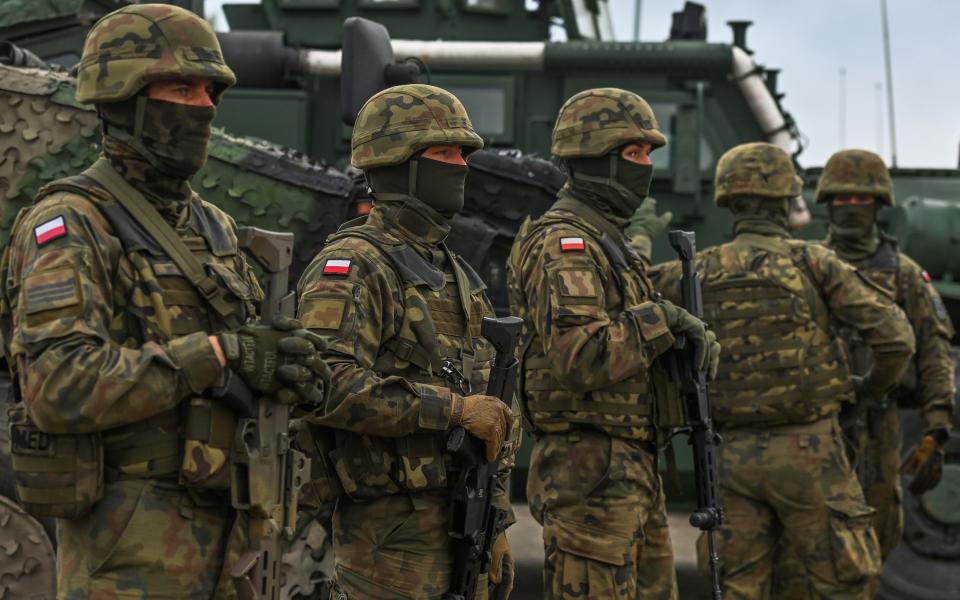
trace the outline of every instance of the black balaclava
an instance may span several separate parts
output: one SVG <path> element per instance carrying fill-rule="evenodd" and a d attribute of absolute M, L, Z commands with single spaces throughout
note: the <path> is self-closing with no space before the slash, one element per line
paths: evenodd
<path fill-rule="evenodd" d="M 104 132 L 104 152 L 111 163 L 127 180 L 150 199 L 161 206 L 187 200 L 191 194 L 187 182 L 203 165 L 207 156 L 207 148 L 211 133 L 211 125 L 216 113 L 216 107 L 193 106 L 148 98 L 142 94 L 125 101 L 98 105 Z"/>
<path fill-rule="evenodd" d="M 831 199 L 828 208 L 830 220 L 828 244 L 835 249 L 843 258 L 854 259 L 864 258 L 873 254 L 877 251 L 880 241 L 879 229 L 876 224 L 878 209 L 877 203 L 866 205 L 848 205 L 834 206 Z"/>
<path fill-rule="evenodd" d="M 378 201 L 390 201 L 414 197 L 439 213 L 444 219 L 449 220 L 464 207 L 465 181 L 469 169 L 467 166 L 447 163 L 418 156 L 399 165 L 369 169 L 366 174 L 368 182 Z"/>
<path fill-rule="evenodd" d="M 604 156 L 589 158 L 575 158 L 565 159 L 565 165 L 570 177 L 567 184 L 576 197 L 619 224 L 625 225 L 637 208 L 641 206 L 648 194 L 653 174 L 653 165 L 641 165 L 621 157 L 621 147 Z"/>
<path fill-rule="evenodd" d="M 734 223 L 733 227 L 734 235 L 742 233 L 754 233 L 784 237 L 789 237 L 788 227 L 791 208 L 791 198 L 772 198 L 749 196 L 740 196 L 730 200 L 728 206 L 733 215 Z"/>

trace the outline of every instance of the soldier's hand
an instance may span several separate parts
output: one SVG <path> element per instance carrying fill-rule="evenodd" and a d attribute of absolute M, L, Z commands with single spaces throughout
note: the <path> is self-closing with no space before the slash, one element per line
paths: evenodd
<path fill-rule="evenodd" d="M 626 235 L 631 238 L 638 235 L 645 236 L 651 240 L 664 231 L 669 224 L 673 217 L 672 212 L 668 211 L 660 215 L 656 215 L 656 200 L 649 196 L 634 213 L 628 225 L 625 230 Z"/>
<path fill-rule="evenodd" d="M 686 310 L 663 299 L 658 304 L 665 316 L 667 326 L 674 335 L 684 335 L 694 345 L 696 366 L 699 371 L 705 371 L 709 379 L 714 379 L 718 369 L 721 346 L 716 340 L 716 334 L 709 330 L 704 322 L 692 315 Z"/>
<path fill-rule="evenodd" d="M 495 541 L 491 553 L 492 557 L 489 573 L 488 600 L 507 600 L 513 588 L 515 576 L 515 562 L 505 532 L 500 534 Z"/>
<path fill-rule="evenodd" d="M 936 487 L 941 479 L 945 454 L 944 445 L 949 435 L 946 429 L 938 429 L 928 432 L 912 450 L 900 468 L 900 473 L 912 477 L 908 487 L 912 494 L 919 496 Z"/>
<path fill-rule="evenodd" d="M 486 460 L 491 461 L 495 460 L 510 429 L 513 417 L 510 407 L 505 404 L 497 398 L 481 394 L 466 396 L 455 395 L 451 411 L 451 426 L 462 426 L 470 433 L 485 442 L 486 450 Z"/>

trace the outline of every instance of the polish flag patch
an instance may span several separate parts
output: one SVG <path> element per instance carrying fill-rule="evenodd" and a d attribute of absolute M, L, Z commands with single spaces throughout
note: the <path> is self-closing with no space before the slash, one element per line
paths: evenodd
<path fill-rule="evenodd" d="M 51 241 L 66 235 L 67 231 L 63 216 L 59 216 L 55 218 L 39 225 L 35 229 L 35 237 L 37 245 L 41 246 Z"/>
<path fill-rule="evenodd" d="M 932 280 L 932 278 L 927 271 L 923 270 L 922 273 L 922 278 L 923 278 L 925 282 L 930 283 Z"/>
<path fill-rule="evenodd" d="M 564 237 L 560 239 L 561 251 L 563 252 L 578 251 L 582 251 L 586 248 L 582 237 Z"/>
<path fill-rule="evenodd" d="M 351 262 L 349 259 L 328 259 L 325 263 L 322 272 L 323 275 L 348 275 L 350 270 Z"/>

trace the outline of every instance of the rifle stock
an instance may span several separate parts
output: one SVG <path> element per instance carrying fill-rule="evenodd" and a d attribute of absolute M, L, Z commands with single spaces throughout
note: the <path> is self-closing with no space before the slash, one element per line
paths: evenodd
<path fill-rule="evenodd" d="M 478 578 L 490 567 L 492 544 L 506 528 L 507 512 L 491 504 L 499 468 L 499 460 L 486 462 L 484 444 L 461 427 L 456 427 L 447 439 L 447 450 L 456 457 L 459 469 L 459 476 L 451 494 L 450 527 L 449 534 L 454 540 L 454 563 L 449 590 L 443 600 L 471 600 L 475 597 Z M 514 355 L 523 320 L 514 316 L 496 319 L 484 318 L 481 327 L 481 335 L 493 344 L 496 353 L 486 391 L 487 395 L 496 397 L 507 404 L 511 404 L 515 386 L 518 361 Z"/>
<path fill-rule="evenodd" d="M 668 358 L 672 377 L 679 385 L 687 431 L 693 452 L 697 503 L 696 509 L 690 516 L 691 525 L 705 532 L 707 539 L 714 600 L 721 600 L 722 593 L 714 530 L 724 521 L 719 501 L 719 486 L 716 463 L 716 450 L 721 440 L 713 428 L 709 390 L 705 372 L 698 370 L 694 358 L 694 349 L 683 336 L 679 336 L 675 345 Z M 703 319 L 703 306 L 700 276 L 696 266 L 696 245 L 694 232 L 669 231 L 668 238 L 682 265 L 681 294 L 681 305 L 695 317 Z"/>
<path fill-rule="evenodd" d="M 231 468 L 231 502 L 235 510 L 247 512 L 248 547 L 230 571 L 240 600 L 280 600 L 282 553 L 296 526 L 299 489 L 309 478 L 310 458 L 290 445 L 295 435 L 291 431 L 290 408 L 270 398 L 256 398 L 254 417 L 240 419 L 235 435 Z M 268 287 L 261 309 L 261 317 L 269 318 L 278 314 L 293 317 L 295 310 L 293 293 L 288 293 L 288 270 L 292 260 L 293 234 L 267 231 L 251 227 L 243 227 L 238 230 L 239 245 L 251 255 L 266 272 Z"/>

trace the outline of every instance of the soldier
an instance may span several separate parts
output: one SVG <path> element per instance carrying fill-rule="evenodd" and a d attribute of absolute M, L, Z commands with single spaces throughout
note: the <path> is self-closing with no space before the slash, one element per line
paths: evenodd
<path fill-rule="evenodd" d="M 237 374 L 251 390 L 289 400 L 319 400 L 311 384 L 282 383 L 292 367 L 291 381 L 322 375 L 324 369 L 306 331 L 291 321 L 272 326 L 246 324 L 263 292 L 237 246 L 236 227 L 231 217 L 197 197 L 186 181 L 203 165 L 217 101 L 235 79 L 208 24 L 188 11 L 168 5 L 148 4 L 121 8 L 95 23 L 86 40 L 79 68 L 77 101 L 96 104 L 103 129 L 103 157 L 83 174 L 59 180 L 41 190 L 34 204 L 19 214 L 2 266 L 2 333 L 20 401 L 12 413 L 14 440 L 12 451 L 20 501 L 42 514 L 65 517 L 58 520 L 58 597 L 235 598 L 228 572 L 243 542 L 239 519 L 230 508 L 228 459 L 234 432 L 234 409 L 250 409 L 226 392 Z M 282 364 L 297 357 L 309 363 L 310 370 Z M 177 265 L 192 263 L 197 270 L 187 274 Z M 169 247 L 159 236 L 169 234 Z M 180 259 L 165 249 L 176 248 Z"/>
<path fill-rule="evenodd" d="M 919 495 L 936 486 L 940 480 L 944 450 L 943 445 L 949 434 L 955 394 L 954 369 L 950 343 L 954 330 L 941 298 L 931 284 L 929 275 L 915 262 L 897 248 L 897 241 L 878 229 L 877 218 L 881 206 L 894 206 L 895 201 L 889 171 L 879 156 L 866 150 L 844 150 L 834 154 L 827 163 L 816 190 L 817 203 L 827 203 L 830 220 L 828 236 L 825 243 L 887 293 L 905 313 L 915 334 L 917 350 L 903 377 L 886 397 L 864 397 L 845 421 L 848 454 L 855 460 L 855 468 L 867 501 L 876 511 L 874 523 L 884 561 L 900 540 L 903 527 L 899 465 L 901 460 L 902 434 L 897 407 L 922 407 L 927 431 L 904 465 L 904 470 L 913 477 L 910 490 Z M 859 336 L 848 328 L 841 328 L 840 333 L 847 345 L 853 372 L 857 377 L 868 374 L 873 362 L 869 348 Z M 783 597 L 809 598 L 794 580 L 803 573 L 791 562 L 792 552 L 785 550 L 777 578 Z"/>
<path fill-rule="evenodd" d="M 629 248 L 623 231 L 634 211 L 644 202 L 653 173 L 649 153 L 667 143 L 647 102 L 633 93 L 610 87 L 579 92 L 562 106 L 553 132 L 552 153 L 562 160 L 570 178 L 552 208 L 539 219 L 522 224 L 507 264 L 512 311 L 525 319 L 521 385 L 525 419 L 536 439 L 526 488 L 532 514 L 543 527 L 545 550 L 544 590 L 547 598 L 677 598 L 677 586 L 661 482 L 657 471 L 654 396 L 650 370 L 654 360 L 673 345 L 675 333 L 687 334 L 697 346 L 699 364 L 714 371 L 719 350 L 712 333 L 686 311 L 656 296 L 637 254 Z"/>
<path fill-rule="evenodd" d="M 450 230 L 450 219 L 463 207 L 467 154 L 483 146 L 460 101 L 450 93 L 434 86 L 414 84 L 389 88 L 368 100 L 358 115 L 352 138 L 352 165 L 363 170 L 376 202 L 370 215 L 343 225 L 307 268 L 299 284 L 299 314 L 306 326 L 329 341 L 325 358 L 333 369 L 332 393 L 314 422 L 333 430 L 333 449 L 328 455 L 342 493 L 335 509 L 333 531 L 338 583 L 348 598 L 439 598 L 448 590 L 453 559 L 448 531 L 448 485 L 455 481 L 449 456 L 444 453 L 446 434 L 458 425 L 485 442 L 487 459 L 506 458 L 494 502 L 510 512 L 506 486 L 518 431 L 511 436 L 512 412 L 507 404 L 483 394 L 495 351 L 480 335 L 481 319 L 494 315 L 481 280 L 465 260 L 449 251 L 444 241 Z M 495 541 L 491 579 L 512 587 L 512 563 L 505 534 Z M 477 597 L 486 598 L 485 576 Z"/>
<path fill-rule="evenodd" d="M 727 599 L 770 598 L 775 549 L 783 538 L 799 552 L 817 598 L 863 598 L 866 583 L 880 567 L 878 543 L 872 527 L 872 509 L 868 506 L 842 446 L 838 414 L 842 405 L 855 400 L 844 353 L 835 345 L 830 324 L 835 320 L 857 331 L 874 352 L 875 364 L 860 388 L 880 398 L 896 381 L 913 351 L 913 337 L 898 307 L 831 251 L 820 245 L 791 239 L 788 231 L 791 200 L 800 194 L 801 184 L 789 155 L 770 143 L 749 143 L 731 149 L 718 161 L 715 183 L 716 203 L 734 213 L 734 241 L 699 252 L 705 316 L 723 346 L 720 375 L 711 386 L 714 419 L 724 437 L 719 454 L 719 477 L 726 521 L 720 530 L 719 550 L 723 565 L 723 583 Z M 652 277 L 669 299 L 679 297 L 680 263 L 672 262 L 654 267 Z"/>

